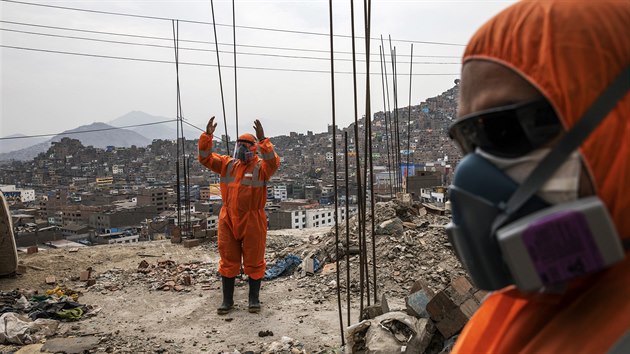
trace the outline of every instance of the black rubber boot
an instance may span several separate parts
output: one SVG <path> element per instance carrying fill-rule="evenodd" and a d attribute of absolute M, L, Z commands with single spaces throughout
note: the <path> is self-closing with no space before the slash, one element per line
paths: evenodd
<path fill-rule="evenodd" d="M 262 279 L 254 280 L 251 278 L 249 278 L 249 302 L 248 311 L 251 313 L 256 313 L 260 312 L 261 308 L 259 300 L 259 296 L 261 284 Z"/>
<path fill-rule="evenodd" d="M 222 315 L 227 314 L 233 307 L 234 302 L 233 301 L 234 288 L 235 282 L 235 278 L 230 278 L 222 276 L 222 285 L 223 299 L 222 303 L 217 310 L 217 314 Z"/>

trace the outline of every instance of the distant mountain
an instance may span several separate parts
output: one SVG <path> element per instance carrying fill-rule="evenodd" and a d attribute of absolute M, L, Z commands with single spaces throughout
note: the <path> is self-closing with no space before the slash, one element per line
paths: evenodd
<path fill-rule="evenodd" d="M 172 121 L 167 123 L 136 127 L 126 129 L 134 131 L 146 137 L 151 140 L 156 139 L 164 139 L 173 140 L 177 138 L 176 122 Z M 132 111 L 120 117 L 108 122 L 108 124 L 117 127 L 141 124 L 153 123 L 162 121 L 173 120 L 174 118 L 170 118 L 159 116 L 154 116 L 141 111 Z M 198 138 L 199 134 L 198 130 L 184 124 L 184 136 L 188 139 L 193 139 Z"/>
<path fill-rule="evenodd" d="M 38 144 L 47 140 L 48 139 L 44 137 L 24 138 L 20 138 L 27 136 L 23 134 L 12 134 L 3 138 L 15 138 L 10 140 L 0 140 L 0 153 L 6 153 L 21 149 L 26 148 L 30 146 Z"/>
<path fill-rule="evenodd" d="M 83 126 L 70 130 L 64 132 L 47 141 L 22 149 L 7 153 L 0 154 L 0 161 L 13 159 L 18 160 L 28 160 L 32 159 L 42 152 L 45 152 L 51 146 L 51 142 L 55 142 L 59 141 L 64 137 L 68 137 L 80 140 L 83 145 L 87 146 L 91 145 L 100 148 L 106 148 L 107 146 L 128 147 L 133 145 L 140 146 L 145 146 L 151 143 L 151 140 L 141 135 L 136 132 L 125 129 L 121 129 L 103 130 L 114 128 L 107 124 L 98 122 Z"/>

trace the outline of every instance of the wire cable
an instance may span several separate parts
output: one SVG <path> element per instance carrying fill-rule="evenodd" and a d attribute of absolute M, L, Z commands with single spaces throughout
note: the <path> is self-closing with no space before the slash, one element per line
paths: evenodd
<path fill-rule="evenodd" d="M 105 59 L 128 60 L 128 61 L 145 62 L 168 64 L 174 64 L 174 62 L 166 60 L 161 60 L 141 58 L 136 58 L 83 53 L 52 50 L 36 48 L 23 47 L 0 44 L 0 48 L 3 48 L 41 52 L 59 54 L 88 57 L 93 57 Z M 270 71 L 297 72 L 310 73 L 316 73 L 329 74 L 329 72 L 325 70 L 303 69 L 275 68 L 246 66 L 238 66 L 239 69 Z M 459 73 L 420 73 L 412 75 L 419 76 L 459 76 Z M 180 62 L 180 65 L 198 66 L 205 67 L 217 67 L 217 65 L 204 63 Z M 342 71 L 338 71 L 337 74 L 352 74 L 352 72 Z M 229 68 L 233 68 L 233 66 L 226 66 Z"/>
<path fill-rule="evenodd" d="M 116 44 L 139 46 L 158 48 L 162 48 L 171 50 L 172 46 L 154 44 L 107 40 L 101 39 L 83 37 L 62 35 L 28 31 L 24 31 L 2 28 L 0 28 L 0 31 L 19 33 L 49 37 L 70 39 L 97 42 Z M 244 52 L 238 51 L 237 54 L 242 55 L 256 56 L 280 58 L 328 61 L 330 59 L 328 58 L 308 56 L 286 55 L 279 54 L 259 53 Z M 232 54 L 234 51 L 223 51 L 216 49 L 193 48 L 187 47 L 179 47 L 179 50 L 197 51 L 204 52 L 214 52 L 219 53 Z M 416 62 L 413 64 L 425 64 L 448 65 L 461 65 L 461 62 Z M 352 59 L 337 58 L 336 61 L 345 61 L 350 62 Z M 366 60 L 356 60 L 363 63 Z M 408 62 L 400 62 L 403 63 L 410 63 Z"/>
<path fill-rule="evenodd" d="M 146 39 L 154 40 L 171 41 L 171 38 L 163 37 L 140 35 L 112 32 L 79 29 L 66 27 L 52 26 L 20 22 L 0 20 L 0 23 L 5 23 L 14 25 L 53 29 L 77 32 L 126 37 Z M 274 46 L 249 45 L 240 43 L 236 46 L 238 47 L 277 50 L 311 52 L 328 54 L 330 51 L 317 49 L 301 48 L 295 48 Z M 233 43 L 221 43 L 197 40 L 189 40 L 179 39 L 180 42 L 203 44 L 230 46 L 233 46 Z M 414 57 L 435 58 L 448 58 L 461 59 L 461 56 L 435 55 L 417 55 Z M 351 52 L 345 51 L 335 51 L 336 54 L 352 54 Z M 232 53 L 230 50 L 230 52 L 222 51 L 222 53 Z M 359 55 L 366 54 L 358 52 Z M 244 54 L 246 53 L 240 52 L 238 54 Z M 374 56 L 378 54 L 370 54 Z M 408 55 L 400 55 L 404 57 Z"/>
<path fill-rule="evenodd" d="M 175 19 L 163 17 L 142 15 L 116 12 L 95 10 L 53 5 L 11 0 L 0 0 L 9 3 L 57 9 L 109 15 L 156 20 L 168 21 L 175 20 L 185 23 L 208 25 L 212 24 L 212 22 L 180 19 Z M 239 25 L 238 28 L 253 30 L 287 33 L 318 36 L 328 36 L 329 34 L 321 32 L 316 32 L 292 30 L 274 28 L 251 26 L 247 26 Z M 402 39 L 392 40 L 398 42 L 424 44 L 463 47 L 466 45 L 464 44 L 430 41 L 425 41 Z M 342 35 L 337 34 L 336 37 L 351 38 L 353 37 L 350 35 Z M 224 24 L 216 24 L 217 26 L 232 27 L 232 25 Z M 359 39 L 364 39 L 364 37 L 355 37 Z M 377 40 L 377 38 L 369 38 L 372 40 Z"/>
<path fill-rule="evenodd" d="M 167 120 L 155 122 L 140 124 L 130 125 L 115 127 L 94 129 L 79 131 L 71 132 L 67 132 L 48 134 L 27 135 L 12 137 L 6 137 L 0 138 L 0 140 L 10 140 L 31 138 L 40 137 L 49 137 L 61 135 L 69 135 L 96 132 L 128 128 L 154 125 L 168 123 L 176 121 L 176 119 L 170 119 L 172 120 Z"/>

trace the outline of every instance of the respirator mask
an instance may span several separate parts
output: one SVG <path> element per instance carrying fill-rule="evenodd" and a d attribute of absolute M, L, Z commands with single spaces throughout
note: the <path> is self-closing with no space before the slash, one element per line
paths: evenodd
<path fill-rule="evenodd" d="M 245 140 L 241 138 L 239 138 L 233 154 L 233 158 L 237 159 L 244 163 L 248 163 L 253 160 L 255 156 L 256 146 L 254 141 Z"/>
<path fill-rule="evenodd" d="M 596 195 L 578 199 L 578 184 L 581 166 L 580 156 L 577 149 L 614 107 L 630 88 L 630 66 L 617 77 L 577 123 L 550 148 L 544 147 L 561 134 L 563 128 L 551 105 L 544 99 L 486 110 L 464 117 L 450 127 L 449 134 L 458 144 L 465 155 L 456 168 L 449 192 L 452 211 L 452 221 L 447 227 L 447 233 L 457 255 L 478 288 L 489 290 L 497 290 L 514 283 L 521 291 L 532 291 L 561 284 L 580 276 L 607 268 L 625 257 L 624 248 L 606 206 Z"/>

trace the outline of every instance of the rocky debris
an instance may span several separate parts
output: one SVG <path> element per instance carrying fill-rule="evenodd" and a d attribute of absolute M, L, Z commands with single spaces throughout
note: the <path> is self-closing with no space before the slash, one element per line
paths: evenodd
<path fill-rule="evenodd" d="M 197 261 L 179 264 L 172 260 L 157 260 L 155 264 L 150 264 L 147 260 L 142 260 L 138 265 L 136 270 L 111 269 L 99 275 L 97 284 L 92 287 L 93 291 L 114 291 L 121 290 L 129 281 L 147 283 L 150 290 L 175 291 L 192 291 L 195 284 L 199 284 L 202 289 L 208 289 L 208 285 L 217 279 L 216 265 Z"/>
<path fill-rule="evenodd" d="M 386 225 L 378 230 L 397 230 L 402 226 L 402 232 L 395 231 L 391 234 L 381 234 L 375 229 L 375 241 L 377 288 L 378 294 L 385 294 L 389 297 L 403 299 L 408 295 L 408 290 L 416 280 L 421 279 L 426 283 L 427 288 L 434 292 L 438 292 L 448 286 L 452 279 L 465 275 L 464 270 L 454 254 L 444 229 L 445 225 L 450 221 L 449 217 L 427 213 L 420 204 L 406 205 L 395 200 L 377 203 L 375 209 L 375 224 Z M 360 295 L 360 286 L 359 255 L 353 253 L 359 248 L 357 235 L 358 231 L 357 216 L 350 218 L 350 258 L 346 257 L 346 227 L 339 227 L 339 265 L 341 277 L 340 288 L 344 293 L 348 288 L 353 297 Z M 318 259 L 326 270 L 336 266 L 335 227 L 327 233 L 313 236 L 307 245 L 302 245 L 301 255 L 303 259 L 312 257 Z M 306 287 L 313 288 L 313 302 L 324 300 L 336 295 L 336 272 L 321 272 L 313 277 L 302 277 L 298 279 L 298 287 Z M 368 279 L 373 289 L 372 240 L 370 233 L 371 221 L 368 217 L 367 223 L 368 235 L 367 239 L 368 255 Z M 346 269 L 349 260 L 350 282 L 346 285 Z M 271 247 L 270 254 L 275 251 Z M 282 252 L 288 252 L 285 247 Z"/>
<path fill-rule="evenodd" d="M 263 330 L 265 331 L 259 331 L 258 336 L 261 337 L 273 336 L 274 335 L 272 331 L 268 330 Z"/>
<path fill-rule="evenodd" d="M 365 344 L 371 353 L 391 353 L 395 352 L 414 353 L 425 353 L 431 341 L 434 330 L 432 322 L 428 319 L 421 318 L 419 319 L 405 314 L 401 312 L 389 312 L 372 320 L 373 324 L 367 329 Z"/>
<path fill-rule="evenodd" d="M 381 303 L 365 307 L 362 316 L 363 322 L 351 332 L 347 340 L 355 345 L 352 352 L 386 353 L 403 351 L 413 353 L 438 353 L 450 344 L 477 308 L 484 294 L 474 289 L 465 277 L 465 272 L 453 251 L 445 232 L 445 225 L 450 221 L 449 217 L 427 211 L 424 205 L 394 201 L 375 204 L 375 220 L 374 251 L 376 255 L 377 291 L 391 299 L 404 299 L 404 307 L 390 310 L 385 297 L 381 298 Z M 313 277 L 298 278 L 298 287 L 312 287 L 312 302 L 317 303 L 336 296 L 336 257 L 335 231 L 333 227 L 330 232 L 311 241 L 311 246 L 316 245 L 320 248 L 307 251 L 324 263 L 323 269 L 331 268 L 329 272 L 322 271 Z M 350 291 L 354 303 L 360 292 L 359 256 L 349 252 L 349 258 L 345 255 L 346 241 L 346 227 L 339 229 L 339 265 L 341 277 L 340 287 L 343 293 Z M 367 228 L 368 263 L 370 287 L 374 287 L 373 280 L 371 221 L 368 213 Z M 350 219 L 350 249 L 360 247 L 357 236 L 358 230 L 357 216 Z M 408 320 L 397 320 L 386 330 L 382 322 L 391 316 L 398 316 Z M 443 311 L 432 316 L 428 309 L 433 302 L 438 309 L 445 305 Z M 348 262 L 350 266 L 350 282 L 346 283 L 346 270 Z M 400 335 L 415 333 L 414 340 L 408 335 L 404 341 Z"/>
<path fill-rule="evenodd" d="M 478 298 L 483 292 L 475 289 L 465 277 L 460 277 L 453 280 L 449 286 L 435 294 L 420 280 L 415 283 L 410 294 L 406 299 L 407 311 L 384 311 L 385 306 L 377 305 L 370 306 L 364 309 L 364 321 L 347 328 L 345 334 L 348 344 L 346 350 L 355 353 L 448 353 L 452 347 L 458 334 L 479 306 Z"/>
<path fill-rule="evenodd" d="M 302 344 L 298 341 L 286 336 L 283 336 L 280 341 L 275 341 L 263 347 L 262 353 L 265 354 L 277 353 L 298 354 L 306 354 L 307 352 L 304 348 Z"/>

